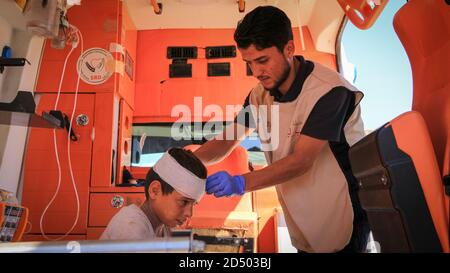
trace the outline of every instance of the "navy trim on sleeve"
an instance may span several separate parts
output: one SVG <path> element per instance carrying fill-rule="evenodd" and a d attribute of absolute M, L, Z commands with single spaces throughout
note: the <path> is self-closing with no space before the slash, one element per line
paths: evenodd
<path fill-rule="evenodd" d="M 347 114 L 354 111 L 354 100 L 355 100 L 353 92 L 342 86 L 334 88 L 320 99 L 316 104 L 310 114 L 302 130 L 302 134 L 319 139 L 338 142 L 342 140 L 341 132 L 345 125 Z"/>

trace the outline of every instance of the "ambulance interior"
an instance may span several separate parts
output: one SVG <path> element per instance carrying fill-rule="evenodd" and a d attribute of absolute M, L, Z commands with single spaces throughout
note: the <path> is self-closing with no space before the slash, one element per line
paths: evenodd
<path fill-rule="evenodd" d="M 248 12 L 259 5 L 274 5 L 285 11 L 292 23 L 296 53 L 342 73 L 340 40 L 345 24 L 352 24 L 363 30 L 371 28 L 387 4 L 388 0 L 125 0 L 0 0 L 0 45 L 3 49 L 0 61 L 0 210 L 0 252 L 44 252 L 49 242 L 61 252 L 67 251 L 67 241 L 75 241 L 99 252 L 133 249 L 128 242 L 112 247 L 98 240 L 110 220 L 119 209 L 130 204 L 142 204 L 145 200 L 143 182 L 149 169 L 172 146 L 195 150 L 211 136 L 220 132 L 224 125 L 234 120 L 237 110 L 226 106 L 240 106 L 257 81 L 242 59 L 233 39 L 235 25 Z M 449 252 L 450 178 L 450 0 L 409 0 L 397 12 L 392 23 L 409 59 L 413 78 L 413 101 L 410 110 L 367 135 L 350 149 L 351 166 L 359 185 L 359 196 L 369 218 L 373 240 L 379 245 L 378 252 Z M 220 200 L 207 194 L 194 209 L 193 216 L 174 238 L 144 242 L 139 245 L 152 252 L 240 252 L 248 253 L 297 252 L 292 246 L 274 187 Z M 208 175 L 224 169 L 234 176 L 263 168 L 266 162 L 256 134 L 243 141 L 225 160 L 208 168 Z M 183 130 L 175 132 L 170 128 L 183 123 Z M 206 128 L 205 122 L 214 122 L 215 126 Z"/>

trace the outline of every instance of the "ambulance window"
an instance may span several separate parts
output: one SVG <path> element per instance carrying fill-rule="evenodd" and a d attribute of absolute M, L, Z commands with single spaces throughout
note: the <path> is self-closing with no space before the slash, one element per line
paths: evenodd
<path fill-rule="evenodd" d="M 342 34 L 338 56 L 339 69 L 348 81 L 352 83 L 365 94 L 361 104 L 362 117 L 364 121 L 366 132 L 373 131 L 402 113 L 410 110 L 412 103 L 412 75 L 410 65 L 405 51 L 393 28 L 393 19 L 395 14 L 406 1 L 389 1 L 386 7 L 374 25 L 369 30 L 360 30 L 348 21 L 345 26 Z"/>
<path fill-rule="evenodd" d="M 220 122 L 213 126 L 206 126 L 202 123 L 186 124 L 177 123 L 173 124 L 169 123 L 159 124 L 133 124 L 133 131 L 132 158 L 132 166 L 137 167 L 151 167 L 162 157 L 163 153 L 172 147 L 184 147 L 188 145 L 200 145 L 204 143 L 213 136 L 222 132 L 224 124 Z M 264 154 L 261 150 L 261 143 L 256 133 L 241 141 L 241 146 L 245 148 L 248 152 L 249 160 L 253 166 L 262 166 L 267 164 L 265 158 Z M 172 129 L 176 126 L 176 130 Z"/>

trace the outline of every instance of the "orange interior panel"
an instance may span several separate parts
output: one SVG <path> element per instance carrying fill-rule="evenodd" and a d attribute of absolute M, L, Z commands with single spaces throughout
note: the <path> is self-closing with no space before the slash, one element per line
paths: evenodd
<path fill-rule="evenodd" d="M 44 237 L 40 235 L 36 235 L 30 234 L 29 235 L 25 234 L 22 239 L 22 241 L 27 242 L 38 242 L 47 241 Z M 86 236 L 84 235 L 67 235 L 63 240 L 68 241 L 77 240 L 75 241 L 82 240 L 86 240 Z M 52 239 L 56 239 L 60 237 L 62 235 L 45 235 L 48 237 Z"/>
<path fill-rule="evenodd" d="M 24 162 L 24 173 L 23 206 L 28 207 L 30 211 L 31 233 L 40 233 L 39 221 L 43 211 L 56 190 L 58 178 L 58 172 L 54 149 L 53 130 L 37 128 L 31 128 L 29 135 L 29 139 Z M 44 219 L 44 232 L 49 233 L 66 233 L 72 225 L 76 216 L 76 200 L 69 171 L 67 152 L 67 130 L 59 128 L 56 132 L 61 170 L 61 185 L 59 194 L 47 212 Z M 74 176 L 80 199 L 80 218 L 73 232 L 76 233 L 86 232 L 88 195 L 91 166 L 90 162 L 92 147 L 91 136 L 93 121 L 84 126 L 78 126 L 74 120 L 72 127 L 79 140 L 71 143 L 71 157 Z M 75 117 L 81 114 L 85 114 L 92 119 L 94 110 L 94 94 L 80 94 L 78 99 Z M 48 111 L 53 109 L 56 99 L 56 94 L 43 94 L 40 99 L 37 112 Z M 73 106 L 74 98 L 73 94 L 61 94 L 58 109 L 70 116 Z"/>
<path fill-rule="evenodd" d="M 414 164 L 432 219 L 443 249 L 445 252 L 449 252 L 448 215 L 446 211 L 444 193 L 442 185 L 442 181 L 436 159 L 434 154 L 431 140 L 425 122 L 419 113 L 413 111 L 401 115 L 390 122 L 395 136 L 398 147 L 404 152 L 410 156 Z"/>
<path fill-rule="evenodd" d="M 94 137 L 93 147 L 91 181 L 91 187 L 111 187 L 112 163 L 112 137 L 114 118 L 114 99 L 115 95 L 112 93 L 97 93 L 95 96 L 95 129 L 93 133 Z"/>
<path fill-rule="evenodd" d="M 148 167 L 130 167 L 130 171 L 135 179 L 146 179 L 146 176 L 150 168 Z"/>
<path fill-rule="evenodd" d="M 197 116 L 205 122 L 211 118 L 202 114 L 205 106 L 212 104 L 220 106 L 224 114 L 226 109 L 225 105 L 241 105 L 250 91 L 258 82 L 254 77 L 246 75 L 246 66 L 238 50 L 236 58 L 214 59 L 205 59 L 205 47 L 212 46 L 235 45 L 233 38 L 234 29 L 166 29 L 162 30 L 152 30 L 138 31 L 137 53 L 138 59 L 137 63 L 136 100 L 134 119 L 134 123 L 161 122 L 173 122 L 179 118 L 170 116 L 173 106 L 181 104 L 186 105 L 194 112 L 194 96 L 202 97 L 202 109 L 198 109 Z M 198 58 L 188 60 L 192 65 L 192 78 L 169 78 L 169 64 L 173 61 L 166 58 L 168 46 L 198 46 Z M 335 55 L 316 51 L 313 44 L 311 36 L 307 27 L 302 28 L 305 44 L 305 51 L 302 51 L 298 27 L 293 29 L 296 52 L 303 55 L 307 58 L 320 62 L 336 70 Z M 231 75 L 227 77 L 207 77 L 207 64 L 215 62 L 230 62 Z M 233 120 L 234 114 L 223 117 L 218 118 L 224 120 Z M 193 112 L 189 118 L 194 116 Z"/>
<path fill-rule="evenodd" d="M 81 80 L 80 85 L 79 92 L 83 93 L 104 92 L 118 92 L 120 96 L 126 100 L 133 109 L 134 105 L 135 78 L 136 61 L 137 31 L 130 17 L 126 7 L 121 1 L 115 0 L 85 0 L 81 6 L 75 6 L 68 10 L 68 18 L 70 18 L 70 22 L 78 28 L 82 34 L 84 43 L 84 51 L 93 48 L 101 48 L 109 51 L 111 43 L 116 43 L 121 45 L 124 49 L 124 54 L 111 52 L 116 60 L 123 63 L 127 62 L 127 54 L 130 58 L 129 63 L 133 71 L 132 78 L 124 71 L 121 73 L 114 73 L 105 83 L 98 85 L 91 85 L 87 84 Z M 62 72 L 65 59 L 72 46 L 66 46 L 64 50 L 51 48 L 51 43 L 47 40 L 45 43 L 42 57 L 40 65 L 40 71 L 37 79 L 36 92 L 57 92 L 59 84 L 59 78 Z M 62 86 L 62 92 L 75 92 L 78 77 L 77 72 L 77 63 L 81 53 L 81 42 L 76 50 L 74 50 L 67 63 L 65 76 Z"/>
<path fill-rule="evenodd" d="M 124 70 L 123 74 L 119 74 L 117 78 L 119 81 L 119 89 L 118 91 L 120 96 L 125 99 L 131 108 L 134 108 L 134 102 L 135 82 L 136 76 L 137 46 L 137 30 L 131 18 L 125 5 L 120 0 L 119 17 L 119 23 L 120 27 L 118 32 L 120 44 L 125 48 L 125 56 L 120 57 L 120 60 L 127 64 L 127 59 L 126 55 L 128 55 L 130 59 L 128 60 L 129 64 L 132 69 L 131 78 Z"/>
<path fill-rule="evenodd" d="M 99 240 L 105 229 L 106 228 L 88 228 L 86 238 L 88 240 Z"/>
<path fill-rule="evenodd" d="M 84 50 L 95 47 L 109 50 L 110 43 L 118 43 L 118 33 L 119 1 L 115 0 L 85 0 L 82 5 L 76 5 L 69 9 L 67 14 L 71 24 L 76 26 L 81 31 L 84 41 Z M 65 58 L 70 50 L 70 46 L 66 46 L 64 50 L 52 49 L 47 39 L 45 45 L 40 66 L 40 72 L 37 79 L 36 92 L 55 92 L 58 90 L 59 80 L 54 80 L 61 75 Z M 81 42 L 79 47 L 74 51 L 67 64 L 65 80 L 62 86 L 62 92 L 75 92 L 78 76 L 76 71 L 77 63 L 80 53 Z M 89 85 L 81 81 L 80 84 L 80 92 L 113 92 L 115 88 L 116 73 L 114 73 L 108 81 L 103 84 L 97 85 Z"/>
<path fill-rule="evenodd" d="M 270 253 L 277 252 L 276 245 L 277 245 L 276 236 L 276 224 L 274 215 L 276 209 L 281 210 L 281 206 L 279 202 L 275 187 L 270 187 L 268 188 L 262 189 L 254 192 L 253 197 L 254 207 L 256 212 L 258 216 L 258 252 L 263 253 Z"/>
<path fill-rule="evenodd" d="M 138 39 L 137 52 L 138 57 L 137 68 L 135 122 L 146 122 L 153 121 L 151 117 L 170 118 L 173 105 L 184 104 L 193 109 L 193 96 L 201 96 L 203 100 L 203 106 L 210 104 L 217 104 L 225 109 L 224 104 L 242 104 L 249 91 L 256 83 L 253 77 L 246 76 L 246 66 L 240 57 L 225 59 L 213 59 L 208 61 L 205 57 L 205 47 L 219 45 L 234 45 L 232 29 L 190 29 L 184 30 L 170 29 L 162 30 L 147 30 L 138 32 Z M 192 63 L 192 78 L 169 78 L 169 64 L 173 61 L 166 58 L 168 46 L 198 46 L 198 59 L 189 59 L 187 63 Z M 231 77 L 207 77 L 207 62 L 230 62 Z"/>
<path fill-rule="evenodd" d="M 119 129 L 118 151 L 117 164 L 116 184 L 122 183 L 122 176 L 124 167 L 129 167 L 131 164 L 131 156 L 132 134 L 132 127 L 133 111 L 129 105 L 127 104 L 125 100 L 121 100 L 120 103 Z"/>

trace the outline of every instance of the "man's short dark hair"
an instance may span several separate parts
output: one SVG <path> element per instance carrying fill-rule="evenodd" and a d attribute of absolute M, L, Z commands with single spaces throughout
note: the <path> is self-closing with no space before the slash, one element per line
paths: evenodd
<path fill-rule="evenodd" d="M 280 52 L 283 52 L 285 46 L 289 40 L 293 40 L 293 34 L 290 20 L 282 10 L 272 6 L 260 6 L 248 13 L 238 24 L 234 36 L 236 42 L 238 47 L 246 49 L 252 44 L 259 50 L 265 49 L 273 46 L 277 47 Z"/>
<path fill-rule="evenodd" d="M 168 152 L 180 165 L 198 177 L 202 179 L 207 179 L 207 170 L 203 164 L 191 151 L 180 148 L 171 148 Z M 149 200 L 149 195 L 148 190 L 151 182 L 155 180 L 159 181 L 161 185 L 163 195 L 171 194 L 174 190 L 174 188 L 166 182 L 155 172 L 151 169 L 147 174 L 146 178 L 145 189 L 146 199 Z"/>

